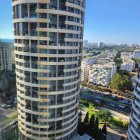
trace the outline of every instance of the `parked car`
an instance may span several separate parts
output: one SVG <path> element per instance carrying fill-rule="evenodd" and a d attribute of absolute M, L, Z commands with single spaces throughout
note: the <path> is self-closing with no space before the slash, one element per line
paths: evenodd
<path fill-rule="evenodd" d="M 2 104 L 1 107 L 6 108 L 6 104 Z"/>
<path fill-rule="evenodd" d="M 121 108 L 125 108 L 125 106 L 121 105 L 118 106 Z"/>
<path fill-rule="evenodd" d="M 113 107 L 115 107 L 115 105 L 113 103 L 109 104 Z"/>

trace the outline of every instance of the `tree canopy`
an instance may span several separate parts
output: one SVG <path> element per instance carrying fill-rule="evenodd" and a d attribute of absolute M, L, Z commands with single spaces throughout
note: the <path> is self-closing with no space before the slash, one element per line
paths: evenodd
<path fill-rule="evenodd" d="M 130 73 L 128 73 L 124 71 L 120 71 L 116 73 L 113 77 L 111 81 L 110 87 L 113 89 L 119 90 L 122 91 L 129 90 L 133 90 L 132 83 L 131 79 L 129 78 L 131 78 L 129 74 Z"/>
<path fill-rule="evenodd" d="M 87 124 L 89 123 L 89 113 L 87 112 L 84 119 L 84 123 Z"/>

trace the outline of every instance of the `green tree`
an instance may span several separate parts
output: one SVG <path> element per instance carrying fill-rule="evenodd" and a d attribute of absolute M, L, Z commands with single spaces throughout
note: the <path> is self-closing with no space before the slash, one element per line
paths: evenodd
<path fill-rule="evenodd" d="M 124 140 L 124 136 L 123 138 L 122 136 L 120 140 Z"/>
<path fill-rule="evenodd" d="M 90 127 L 92 128 L 95 124 L 95 118 L 94 114 L 93 114 L 90 119 L 89 124 Z"/>
<path fill-rule="evenodd" d="M 93 133 L 92 137 L 95 138 L 96 138 L 99 132 L 99 121 L 98 116 L 95 120 L 95 125 L 93 127 L 93 132 L 92 135 Z"/>
<path fill-rule="evenodd" d="M 95 139 L 96 140 L 105 140 L 103 134 L 102 135 L 102 130 L 100 128 Z"/>
<path fill-rule="evenodd" d="M 96 114 L 96 115 L 99 119 L 100 120 L 104 122 L 108 122 L 111 117 L 112 119 L 111 113 L 110 112 L 106 110 L 101 110 L 103 111 L 98 111 Z"/>
<path fill-rule="evenodd" d="M 84 119 L 84 123 L 87 124 L 89 123 L 89 113 L 87 112 Z"/>
<path fill-rule="evenodd" d="M 94 131 L 95 123 L 95 118 L 94 114 L 93 114 L 90 119 L 87 131 L 87 134 L 91 136 L 92 138 L 93 136 L 93 134 L 95 130 Z"/>
<path fill-rule="evenodd" d="M 79 123 L 82 122 L 82 112 L 79 113 L 78 121 Z"/>
<path fill-rule="evenodd" d="M 77 127 L 78 131 L 78 134 L 82 136 L 83 135 L 86 133 L 86 126 L 83 122 L 79 122 L 81 123 L 78 123 L 78 129 Z"/>
<path fill-rule="evenodd" d="M 105 123 L 102 129 L 102 133 L 106 135 L 107 135 L 107 128 Z"/>
<path fill-rule="evenodd" d="M 123 71 L 120 71 L 114 75 L 111 81 L 110 87 L 113 89 L 120 90 L 121 91 L 130 90 L 134 89 L 132 87 L 132 82 L 130 78 L 131 78 L 129 74 Z"/>
<path fill-rule="evenodd" d="M 104 137 L 104 140 L 107 140 L 107 128 L 105 123 L 102 129 L 102 133 Z"/>

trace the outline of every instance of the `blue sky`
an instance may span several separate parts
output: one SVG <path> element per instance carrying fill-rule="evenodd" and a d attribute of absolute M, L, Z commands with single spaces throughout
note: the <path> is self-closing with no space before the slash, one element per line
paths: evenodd
<path fill-rule="evenodd" d="M 140 0 L 86 0 L 86 7 L 85 24 L 84 39 L 88 39 L 91 42 L 98 42 L 102 41 L 106 43 L 140 43 L 140 13 L 139 8 L 140 4 Z M 13 33 L 12 14 L 11 0 L 0 0 L 0 38 L 13 38 Z"/>

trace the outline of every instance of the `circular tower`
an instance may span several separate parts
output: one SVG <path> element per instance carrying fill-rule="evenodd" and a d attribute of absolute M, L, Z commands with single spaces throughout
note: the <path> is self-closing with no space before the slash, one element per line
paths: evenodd
<path fill-rule="evenodd" d="M 14 38 L 16 71 L 17 89 L 18 102 L 17 106 L 18 110 L 18 123 L 20 134 L 20 140 L 70 140 L 76 133 L 78 114 L 78 110 L 80 86 L 80 71 L 82 53 L 83 39 L 84 13 L 85 4 L 85 0 L 13 0 L 12 4 L 13 6 Z"/>
<path fill-rule="evenodd" d="M 130 123 L 128 129 L 128 140 L 140 140 L 140 64 L 139 66 L 139 70 L 137 78 L 137 82 L 136 87 L 134 91 L 134 97 L 132 105 L 132 109 L 130 119 Z"/>

